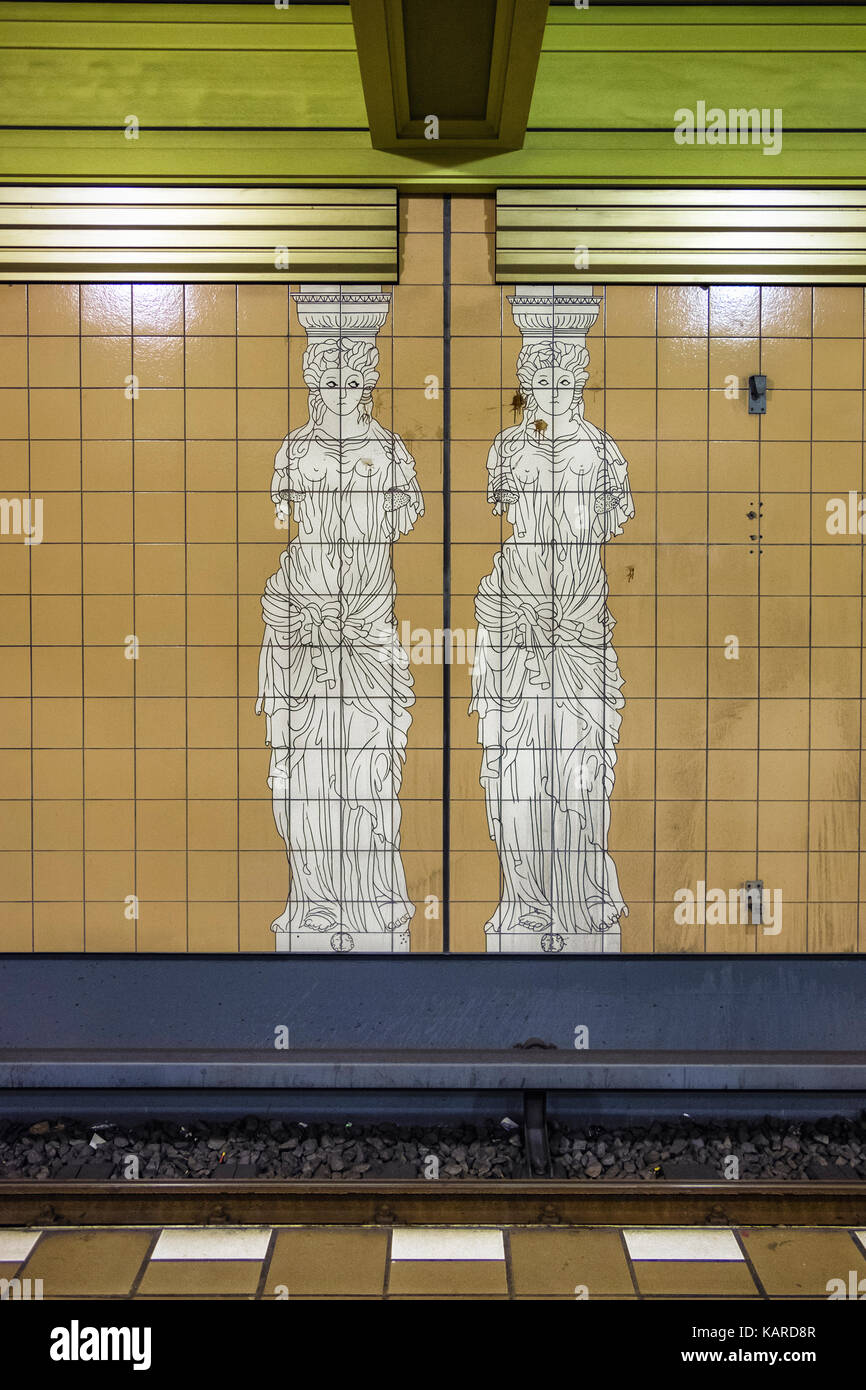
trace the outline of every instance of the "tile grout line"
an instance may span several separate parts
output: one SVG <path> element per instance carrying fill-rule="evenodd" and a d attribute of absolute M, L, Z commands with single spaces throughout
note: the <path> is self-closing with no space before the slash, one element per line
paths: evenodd
<path fill-rule="evenodd" d="M 707 294 L 706 340 L 707 346 L 706 395 L 706 492 L 705 515 L 706 534 L 705 541 L 705 575 L 706 595 L 705 618 L 706 626 L 705 691 L 704 826 L 704 892 L 709 881 L 710 838 L 709 833 L 710 810 L 709 783 L 711 738 L 710 701 L 711 679 L 711 624 L 710 620 L 711 602 L 711 450 L 712 425 L 711 408 L 712 402 L 711 345 L 712 347 L 710 289 Z M 707 948 L 707 929 L 704 921 L 704 953 Z"/>
<path fill-rule="evenodd" d="M 658 838 L 658 812 L 657 808 L 658 776 L 659 696 L 658 690 L 659 582 L 659 438 L 659 393 L 656 389 L 654 402 L 655 440 L 653 455 L 655 504 L 654 509 L 653 580 L 653 730 L 652 889 L 652 953 L 656 954 L 657 946 Z M 655 376 L 658 383 L 659 331 L 659 291 L 656 285 L 653 292 Z M 605 366 L 605 386 L 607 386 L 607 360 Z"/>
<path fill-rule="evenodd" d="M 761 707 L 762 692 L 761 679 L 761 624 L 762 536 L 761 527 L 763 523 L 762 465 L 763 443 L 763 418 L 757 417 L 757 475 L 756 510 L 757 514 L 756 595 L 756 683 L 757 705 L 755 764 L 756 777 L 755 790 L 756 823 L 755 828 L 755 880 L 760 881 L 760 858 L 761 744 L 762 730 Z M 763 373 L 763 289 L 758 286 L 758 355 L 759 371 Z M 756 922 L 754 940 L 754 954 L 758 954 L 763 937 L 759 938 L 758 926 Z M 758 921 L 762 920 L 763 896 L 758 913 Z"/>
<path fill-rule="evenodd" d="M 619 1236 L 621 1248 L 623 1252 L 631 1279 L 635 1295 L 638 1301 L 643 1301 L 644 1296 L 640 1288 L 634 1262 L 631 1255 L 625 1235 L 625 1227 L 620 1226 L 617 1230 Z"/>
<path fill-rule="evenodd" d="M 277 1227 L 271 1227 L 267 1249 L 261 1263 L 259 1278 L 254 1296 L 254 1301 L 264 1301 L 267 1289 L 267 1282 L 269 1277 L 277 1240 L 278 1232 Z M 291 1290 L 289 1289 L 289 1298 L 291 1298 Z"/>
<path fill-rule="evenodd" d="M 141 1284 L 150 1268 L 153 1253 L 164 1228 L 151 1228 L 151 1240 L 143 1256 L 137 1273 L 134 1277 L 125 1298 L 131 1301 L 138 1294 Z M 126 1226 L 125 1230 L 131 1229 Z"/>
<path fill-rule="evenodd" d="M 79 510 L 80 542 L 79 575 L 81 591 L 80 605 L 81 677 L 81 719 L 82 737 L 81 760 L 81 885 L 82 949 L 87 951 L 87 825 L 86 790 L 86 691 L 85 626 L 85 546 L 84 510 L 85 502 L 84 477 L 84 432 L 83 407 L 82 338 L 83 331 L 81 297 L 82 286 L 78 285 L 78 308 L 77 360 L 78 364 L 79 462 Z"/>
<path fill-rule="evenodd" d="M 31 951 L 36 954 L 35 831 L 35 716 L 33 656 L 33 546 L 27 547 L 29 636 L 29 671 L 30 789 L 30 831 Z M 30 329 L 30 285 L 25 285 L 26 385 L 27 464 L 28 472 L 28 495 L 32 498 L 31 382 L 30 357 L 31 342 Z"/>
<path fill-rule="evenodd" d="M 241 688 L 240 567 L 239 475 L 240 462 L 239 415 L 239 286 L 235 285 L 234 298 L 234 390 L 235 436 L 234 460 L 235 466 L 235 491 L 234 502 L 235 524 L 235 668 L 235 779 L 235 891 L 237 899 L 237 950 L 240 956 L 242 948 L 240 868 L 241 864 L 241 836 L 240 813 L 241 760 L 240 711 Z M 187 905 L 187 922 L 189 918 L 189 905 Z"/>
<path fill-rule="evenodd" d="M 741 1228 L 737 1227 L 730 1227 L 736 1241 L 742 1252 L 744 1262 L 749 1272 L 762 1299 L 768 1300 L 769 1296 L 765 1289 L 763 1284 L 758 1275 L 755 1267 L 741 1234 Z"/>
<path fill-rule="evenodd" d="M 189 704 L 189 506 L 188 480 L 189 456 L 187 430 L 188 402 L 187 387 L 187 284 L 182 289 L 183 322 L 183 360 L 182 379 L 183 401 L 183 442 L 184 496 L 183 507 L 184 529 L 184 725 L 185 732 L 184 765 L 184 827 L 185 843 L 184 866 L 184 886 L 187 946 L 189 950 L 189 922 L 190 882 L 189 859 L 190 786 L 189 763 L 190 741 Z"/>
<path fill-rule="evenodd" d="M 443 198 L 443 350 L 442 463 L 443 512 L 442 531 L 443 567 L 443 642 L 447 633 L 450 644 L 452 597 L 451 547 L 451 352 L 452 204 L 450 195 Z M 451 954 L 451 819 L 450 815 L 451 785 L 451 666 L 443 650 L 442 671 L 443 724 L 442 759 L 442 927 L 440 949 L 444 956 Z"/>
<path fill-rule="evenodd" d="M 862 883 L 863 860 L 862 856 L 863 810 L 863 708 L 864 686 L 863 674 L 864 656 L 864 617 L 863 612 L 865 595 L 864 588 L 864 540 L 862 530 L 860 536 L 860 621 L 859 644 L 860 648 L 859 671 L 859 707 L 857 829 L 857 874 L 856 951 L 861 953 Z M 861 341 L 861 406 L 860 491 L 861 501 L 866 491 L 866 392 L 866 341 Z M 861 310 L 861 325 L 866 340 L 866 289 Z"/>
<path fill-rule="evenodd" d="M 812 664 L 814 583 L 813 560 L 814 551 L 811 519 L 810 515 L 809 540 L 809 575 L 808 592 L 809 596 L 808 643 L 808 707 L 805 864 L 806 875 L 805 898 L 805 954 L 809 955 L 810 925 L 810 900 L 812 884 L 811 865 L 811 816 L 812 774 L 813 668 Z M 811 314 L 809 344 L 810 369 L 809 410 L 809 488 L 810 514 L 814 507 L 814 482 L 813 467 L 814 445 L 814 384 L 815 291 L 813 286 L 810 290 Z"/>
<path fill-rule="evenodd" d="M 390 1286 L 392 1262 L 393 1227 L 389 1227 L 387 1233 L 383 1277 L 382 1300 L 386 1301 L 390 1299 Z"/>
<path fill-rule="evenodd" d="M 132 790 L 133 840 L 133 888 L 135 911 L 133 930 L 133 952 L 138 953 L 140 946 L 140 910 L 138 865 L 139 855 L 138 836 L 139 826 L 138 807 L 137 688 L 136 665 L 134 661 L 132 673 Z M 135 427 L 136 381 L 130 404 L 130 420 L 131 512 L 132 618 L 131 631 L 136 636 L 136 526 L 135 522 L 136 504 L 136 481 L 135 462 L 136 448 Z M 130 370 L 134 376 L 135 326 L 135 290 L 130 284 L 130 338 L 129 342 Z"/>
<path fill-rule="evenodd" d="M 511 1237 L 512 1228 L 507 1226 L 500 1227 L 503 1245 L 503 1259 L 505 1270 L 507 1298 L 514 1301 L 515 1296 L 513 1272 Z"/>

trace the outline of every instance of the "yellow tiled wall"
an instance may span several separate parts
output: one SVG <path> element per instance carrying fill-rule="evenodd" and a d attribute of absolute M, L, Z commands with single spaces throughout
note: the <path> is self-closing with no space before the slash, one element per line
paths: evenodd
<path fill-rule="evenodd" d="M 63 285 L 0 286 L 0 498 L 43 498 L 44 542 L 27 547 L 18 533 L 0 535 L 0 951 L 273 951 L 270 922 L 286 901 L 287 866 L 271 813 L 263 719 L 254 716 L 263 587 L 286 540 L 274 527 L 269 491 L 274 452 L 287 431 L 307 419 L 300 361 L 305 342 L 286 287 Z M 604 305 L 591 334 L 586 416 L 613 436 L 628 461 L 636 515 L 605 552 L 616 650 L 626 684 L 609 842 L 630 914 L 622 921 L 624 951 L 856 952 L 860 947 L 863 537 L 827 533 L 827 499 L 863 495 L 863 289 L 632 287 L 596 287 Z M 519 336 L 492 272 L 492 202 L 453 198 L 447 247 L 441 199 L 413 198 L 401 204 L 401 281 L 381 335 L 376 418 L 402 436 L 416 461 L 427 514 L 394 548 L 398 623 L 432 631 L 443 626 L 443 404 L 428 379 L 451 380 L 449 443 L 451 628 L 474 630 L 474 593 L 505 533 L 486 500 L 487 448 L 512 415 Z M 414 903 L 413 950 L 440 950 L 444 917 L 425 916 L 424 900 L 443 894 L 443 664 L 414 663 L 415 697 L 403 785 L 403 854 Z M 483 951 L 483 925 L 498 895 L 498 862 L 487 830 L 466 662 L 450 667 L 450 921 L 452 950 Z M 729 889 L 757 876 L 783 894 L 783 930 L 675 924 L 673 892 L 699 883 Z M 747 414 L 747 379 L 760 370 L 770 379 L 767 416 Z M 444 342 L 443 270 L 451 269 L 450 341 Z M 128 896 L 139 899 L 139 918 L 126 917 Z"/>

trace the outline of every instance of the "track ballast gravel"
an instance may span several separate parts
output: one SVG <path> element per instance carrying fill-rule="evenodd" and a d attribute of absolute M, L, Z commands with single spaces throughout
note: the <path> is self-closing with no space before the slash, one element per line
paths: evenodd
<path fill-rule="evenodd" d="M 514 1124 L 415 1126 L 286 1122 L 249 1117 L 231 1122 L 155 1121 L 129 1126 L 56 1119 L 0 1126 L 0 1180 L 167 1178 L 219 1179 L 269 1178 L 330 1181 L 429 1178 L 521 1179 L 527 1175 L 522 1133 Z M 768 1118 L 758 1122 L 658 1122 L 650 1125 L 610 1127 L 549 1125 L 553 1177 L 598 1180 L 715 1180 L 726 1178 L 777 1180 L 866 1180 L 866 1111 L 857 1119 L 835 1118 L 792 1124 Z"/>

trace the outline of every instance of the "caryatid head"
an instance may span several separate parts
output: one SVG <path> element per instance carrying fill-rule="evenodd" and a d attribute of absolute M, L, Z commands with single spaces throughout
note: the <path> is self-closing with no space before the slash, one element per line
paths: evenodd
<path fill-rule="evenodd" d="M 560 342 L 531 342 L 522 349 L 517 361 L 517 374 L 521 389 L 527 400 L 525 418 L 531 422 L 537 414 L 558 423 L 581 418 L 583 411 L 582 391 L 588 376 L 589 353 L 583 345 L 565 340 Z"/>
<path fill-rule="evenodd" d="M 310 416 L 318 423 L 327 414 L 344 418 L 357 417 L 362 423 L 369 420 L 372 412 L 372 393 L 378 378 L 378 351 L 373 341 L 351 338 L 312 341 L 306 350 L 303 361 L 303 375 L 310 392 Z"/>

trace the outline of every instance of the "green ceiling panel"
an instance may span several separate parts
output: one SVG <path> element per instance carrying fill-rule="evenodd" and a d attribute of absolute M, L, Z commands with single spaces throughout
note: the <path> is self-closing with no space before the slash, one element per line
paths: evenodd
<path fill-rule="evenodd" d="M 371 149 L 349 5 L 251 5 L 87 4 L 50 6 L 0 2 L 0 180 L 19 181 L 348 184 L 487 191 L 498 186 L 595 183 L 730 184 L 860 183 L 866 173 L 866 8 L 856 5 L 591 5 L 584 11 L 565 4 L 550 9 L 525 146 L 509 152 L 427 150 L 393 153 Z M 756 146 L 682 146 L 673 142 L 674 112 L 699 100 L 723 107 L 782 107 L 784 139 L 782 153 L 769 158 Z M 122 130 L 129 114 L 140 121 L 139 139 L 126 140 Z"/>

